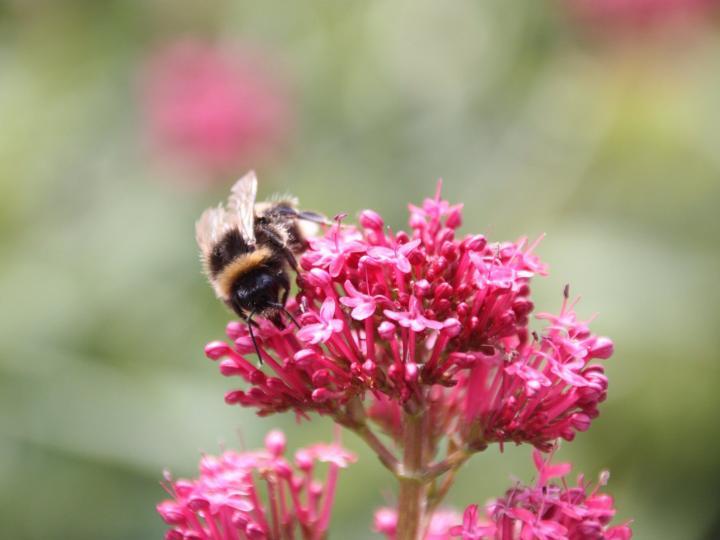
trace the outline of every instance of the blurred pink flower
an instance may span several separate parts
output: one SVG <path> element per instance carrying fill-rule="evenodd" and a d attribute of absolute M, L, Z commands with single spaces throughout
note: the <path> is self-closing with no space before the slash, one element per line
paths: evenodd
<path fill-rule="evenodd" d="M 430 521 L 423 536 L 423 540 L 452 540 L 453 536 L 449 532 L 453 525 L 458 522 L 461 518 L 460 514 L 451 510 L 439 509 L 432 514 Z M 384 535 L 387 540 L 395 540 L 397 531 L 397 512 L 395 508 L 383 507 L 376 511 L 374 517 L 374 530 Z"/>
<path fill-rule="evenodd" d="M 449 538 L 459 538 L 467 540 L 628 540 L 633 536 L 629 524 L 613 526 L 608 525 L 616 513 L 613 498 L 599 491 L 607 483 L 608 473 L 601 473 L 599 483 L 593 488 L 580 474 L 575 487 L 570 487 L 565 477 L 572 470 L 569 463 L 550 465 L 550 457 L 546 461 L 536 449 L 533 456 L 538 476 L 535 486 L 516 486 L 508 490 L 505 496 L 489 503 L 484 517 L 480 517 L 477 505 L 471 505 L 465 511 L 462 523 L 449 529 Z M 550 481 L 554 479 L 561 479 L 560 484 Z"/>
<path fill-rule="evenodd" d="M 601 33 L 624 31 L 630 32 L 667 29 L 673 27 L 680 27 L 707 18 L 710 12 L 718 7 L 716 0 L 564 0 L 571 13 L 579 19 L 591 25 Z"/>
<path fill-rule="evenodd" d="M 325 537 L 329 524 L 339 468 L 346 468 L 356 457 L 338 444 L 318 444 L 299 450 L 293 464 L 285 458 L 285 438 L 281 431 L 272 431 L 266 438 L 264 450 L 239 453 L 227 450 L 220 456 L 203 456 L 200 462 L 200 476 L 191 480 L 167 478 L 166 490 L 172 497 L 158 504 L 157 509 L 164 521 L 171 526 L 165 536 L 166 540 L 222 540 L 242 538 L 257 540 L 277 540 L 294 537 L 302 531 L 302 538 L 320 539 Z M 324 481 L 315 478 L 317 463 L 328 463 L 328 471 Z"/>
<path fill-rule="evenodd" d="M 185 40 L 171 43 L 154 52 L 146 64 L 141 82 L 145 121 L 153 147 L 170 160 L 199 170 L 209 176 L 230 174 L 250 164 L 254 166 L 274 155 L 285 140 L 291 123 L 288 96 L 283 86 L 268 68 L 268 61 L 260 54 L 247 48 L 228 45 L 215 45 L 201 41 Z"/>

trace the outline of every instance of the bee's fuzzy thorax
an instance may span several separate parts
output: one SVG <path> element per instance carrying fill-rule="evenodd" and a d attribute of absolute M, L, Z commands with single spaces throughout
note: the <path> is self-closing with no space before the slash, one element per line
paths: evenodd
<path fill-rule="evenodd" d="M 272 252 L 268 248 L 263 246 L 249 253 L 241 255 L 237 257 L 218 272 L 214 279 L 212 279 L 212 284 L 218 298 L 226 302 L 230 300 L 234 283 L 244 274 L 260 265 L 272 257 Z"/>

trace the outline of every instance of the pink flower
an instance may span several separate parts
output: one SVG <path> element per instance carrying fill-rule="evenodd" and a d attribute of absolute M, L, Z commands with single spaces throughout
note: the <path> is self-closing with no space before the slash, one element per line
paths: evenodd
<path fill-rule="evenodd" d="M 414 296 L 410 298 L 409 311 L 399 311 L 385 310 L 384 313 L 386 317 L 399 323 L 400 327 L 408 328 L 415 332 L 421 332 L 425 330 L 439 330 L 444 327 L 442 322 L 431 320 L 422 315 L 423 310 L 420 307 L 417 298 Z"/>
<path fill-rule="evenodd" d="M 607 359 L 614 351 L 611 340 L 591 334 L 586 321 L 579 321 L 566 297 L 558 315 L 537 315 L 548 327 L 531 339 L 530 318 L 535 306 L 530 298 L 530 281 L 547 269 L 534 253 L 537 243 L 517 242 L 489 243 L 483 235 L 458 236 L 456 229 L 462 222 L 461 205 L 450 205 L 438 195 L 411 209 L 410 232 L 389 233 L 377 212 L 363 211 L 360 229 L 338 222 L 314 240 L 300 260 L 299 294 L 287 304 L 300 326 L 281 329 L 260 319 L 254 332 L 264 363 L 262 370 L 254 365 L 255 350 L 244 323 L 230 323 L 227 332 L 234 344 L 211 343 L 205 351 L 212 360 L 219 360 L 223 375 L 243 378 L 247 387 L 229 392 L 225 401 L 255 408 L 263 415 L 292 409 L 302 417 L 313 411 L 343 420 L 349 401 L 369 401 L 368 414 L 392 436 L 400 436 L 402 411 L 428 410 L 434 444 L 446 435 L 477 451 L 491 443 L 526 442 L 547 450 L 558 437 L 569 439 L 588 428 L 607 392 L 607 380 L 597 360 Z"/>
<path fill-rule="evenodd" d="M 332 278 L 338 278 L 348 259 L 355 255 L 366 251 L 368 247 L 360 234 L 354 234 L 350 231 L 340 229 L 340 224 L 336 223 L 325 236 L 310 239 L 311 248 L 303 257 L 301 261 L 303 268 L 307 270 L 316 269 L 326 270 Z"/>
<path fill-rule="evenodd" d="M 298 451 L 294 464 L 285 459 L 285 437 L 280 431 L 268 433 L 265 450 L 238 453 L 226 450 L 220 457 L 205 456 L 201 459 L 199 477 L 192 480 L 167 480 L 166 489 L 172 498 L 159 503 L 156 510 L 170 527 L 165 537 L 169 540 L 225 540 L 235 538 L 278 540 L 302 533 L 303 537 L 318 539 L 324 537 L 328 528 L 339 467 L 343 468 L 355 461 L 355 456 L 337 444 L 317 445 Z M 327 477 L 322 483 L 314 478 L 315 463 L 329 463 Z"/>
<path fill-rule="evenodd" d="M 459 536 L 464 540 L 478 540 L 496 538 L 496 528 L 494 524 L 484 522 L 478 518 L 478 506 L 474 504 L 467 507 L 463 515 L 462 524 L 452 527 L 448 530 L 448 534 L 452 539 Z"/>
<path fill-rule="evenodd" d="M 351 315 L 354 320 L 362 321 L 374 315 L 378 304 L 382 302 L 383 298 L 381 295 L 375 296 L 367 295 L 360 292 L 356 289 L 350 281 L 346 281 L 344 286 L 348 296 L 341 297 L 340 301 L 344 306 L 353 308 Z"/>
<path fill-rule="evenodd" d="M 462 524 L 449 528 L 450 537 L 465 540 L 612 540 L 628 540 L 633 536 L 629 524 L 610 526 L 610 522 L 615 514 L 613 498 L 598 491 L 606 483 L 607 473 L 601 474 L 600 481 L 593 489 L 580 475 L 575 487 L 569 487 L 565 478 L 571 469 L 569 464 L 550 465 L 550 457 L 546 461 L 536 449 L 532 455 L 539 475 L 535 486 L 516 486 L 507 491 L 506 496 L 487 504 L 485 517 L 480 518 L 477 505 L 468 506 L 464 514 Z M 562 479 L 559 484 L 550 482 L 554 478 Z"/>
<path fill-rule="evenodd" d="M 193 166 L 203 172 L 214 174 L 229 174 L 251 163 L 255 165 L 277 151 L 289 132 L 290 117 L 288 100 L 282 87 L 269 70 L 267 59 L 245 48 L 213 44 L 200 41 L 186 40 L 171 43 L 156 51 L 146 65 L 142 82 L 144 117 L 154 146 L 173 161 Z"/>
<path fill-rule="evenodd" d="M 377 246 L 370 247 L 367 251 L 368 256 L 375 262 L 392 266 L 401 272 L 406 274 L 411 271 L 411 266 L 407 256 L 421 243 L 418 239 L 395 247 Z"/>
<path fill-rule="evenodd" d="M 311 344 L 315 344 L 327 342 L 333 334 L 340 332 L 343 328 L 343 320 L 335 318 L 336 303 L 332 298 L 326 298 L 323 303 L 317 316 L 318 322 L 316 323 L 303 326 L 297 333 L 298 338 Z"/>

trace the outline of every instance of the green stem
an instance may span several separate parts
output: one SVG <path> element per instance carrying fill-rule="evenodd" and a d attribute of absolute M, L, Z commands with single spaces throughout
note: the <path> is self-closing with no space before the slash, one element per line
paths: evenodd
<path fill-rule="evenodd" d="M 426 482 L 423 477 L 424 431 L 425 415 L 421 413 L 415 414 L 404 413 L 403 420 L 403 454 L 402 473 L 399 484 L 397 540 L 418 540 L 421 522 L 423 518 L 425 504 Z"/>
<path fill-rule="evenodd" d="M 338 411 L 334 416 L 334 420 L 341 425 L 352 431 L 366 443 L 376 454 L 381 463 L 396 477 L 400 474 L 400 464 L 397 458 L 367 425 L 365 409 L 359 398 L 355 397 L 347 404 L 346 410 L 342 412 Z"/>
<path fill-rule="evenodd" d="M 443 460 L 434 464 L 429 465 L 424 472 L 424 477 L 428 480 L 432 480 L 449 471 L 452 471 L 460 467 L 470 457 L 472 453 L 465 449 L 461 448 L 454 451 Z"/>
<path fill-rule="evenodd" d="M 350 428 L 353 431 L 375 452 L 380 461 L 393 475 L 397 476 L 399 473 L 400 465 L 398 460 L 394 455 L 370 429 L 365 423 L 358 426 Z"/>
<path fill-rule="evenodd" d="M 433 488 L 429 494 L 428 499 L 425 522 L 422 529 L 426 530 L 429 526 L 432 515 L 442 502 L 448 493 L 454 483 L 457 472 L 462 466 L 469 455 L 464 460 L 456 462 L 447 472 L 440 485 L 436 487 L 433 480 Z"/>

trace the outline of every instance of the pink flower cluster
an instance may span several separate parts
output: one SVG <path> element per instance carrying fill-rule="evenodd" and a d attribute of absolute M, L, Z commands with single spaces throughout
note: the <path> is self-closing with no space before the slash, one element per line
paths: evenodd
<path fill-rule="evenodd" d="M 537 314 L 547 325 L 539 335 L 529 329 L 529 319 L 534 307 L 529 295 L 531 277 L 545 274 L 545 266 L 533 253 L 535 246 L 524 239 L 510 243 L 490 243 L 481 235 L 458 236 L 456 230 L 462 221 L 461 205 L 452 205 L 440 198 L 439 191 L 435 198 L 425 200 L 421 207 L 410 206 L 410 233 L 390 231 L 376 212 L 362 211 L 358 228 L 337 223 L 312 241 L 302 259 L 297 300 L 289 305 L 301 327 L 280 329 L 262 320 L 255 334 L 268 373 L 256 367 L 252 361 L 255 350 L 244 323 L 231 323 L 226 330 L 233 343 L 211 342 L 205 352 L 211 359 L 221 359 L 220 369 L 225 376 L 240 376 L 250 388 L 228 392 L 225 401 L 256 408 L 261 415 L 294 409 L 300 416 L 312 411 L 336 416 L 349 399 L 371 397 L 370 416 L 392 434 L 399 434 L 401 411 L 429 410 L 436 436 L 456 435 L 472 448 L 481 449 L 491 442 L 528 442 L 546 450 L 557 437 L 572 439 L 576 431 L 584 431 L 598 413 L 597 406 L 606 396 L 607 383 L 602 366 L 592 361 L 607 358 L 614 352 L 611 340 L 591 334 L 585 322 L 579 321 L 566 297 L 559 315 Z"/>
<path fill-rule="evenodd" d="M 572 441 L 576 431 L 587 431 L 591 420 L 598 415 L 598 404 L 606 398 L 607 382 L 602 365 L 588 363 L 594 359 L 606 359 L 613 353 L 613 344 L 609 339 L 592 335 L 584 322 L 578 321 L 572 308 L 565 298 L 559 315 L 538 314 L 536 318 L 550 321 L 540 338 L 515 350 L 512 357 L 502 356 L 486 357 L 471 369 L 464 384 L 468 387 L 459 397 L 464 400 L 461 418 L 465 423 L 465 438 L 478 437 L 474 443 L 497 441 L 531 442 L 539 448 L 548 449 L 551 441 L 558 437 Z"/>
<path fill-rule="evenodd" d="M 238 453 L 226 450 L 220 457 L 205 456 L 201 459 L 199 478 L 191 480 L 168 480 L 166 488 L 172 498 L 158 504 L 157 509 L 164 521 L 172 527 L 165 535 L 166 540 L 269 540 L 300 537 L 315 540 L 325 537 L 328 528 L 339 470 L 355 461 L 355 456 L 337 444 L 318 444 L 297 451 L 293 464 L 284 457 L 286 442 L 282 432 L 274 431 L 267 434 L 264 450 Z M 327 474 L 323 481 L 315 478 L 317 463 L 329 463 Z"/>
<path fill-rule="evenodd" d="M 569 463 L 551 465 L 538 451 L 534 451 L 533 457 L 538 473 L 538 478 L 534 486 L 517 486 L 508 490 L 505 497 L 495 500 L 487 506 L 487 516 L 483 519 L 479 518 L 477 505 L 471 505 L 465 511 L 462 524 L 449 529 L 449 538 L 460 538 L 467 540 L 628 540 L 633 536 L 629 524 L 608 526 L 615 514 L 613 497 L 598 491 L 607 483 L 608 473 L 602 473 L 598 484 L 593 488 L 580 474 L 574 487 L 569 487 L 564 478 L 572 470 Z M 555 478 L 562 478 L 562 484 L 549 482 Z"/>
<path fill-rule="evenodd" d="M 606 398 L 607 381 L 601 365 L 588 363 L 593 359 L 606 359 L 614 352 L 610 339 L 591 335 L 585 323 L 578 321 L 571 306 L 564 300 L 560 315 L 538 314 L 537 318 L 550 320 L 550 324 L 540 337 L 509 351 L 497 351 L 492 354 L 476 353 L 452 353 L 467 356 L 469 368 L 458 374 L 454 385 L 448 388 L 436 385 L 428 392 L 426 401 L 430 420 L 428 428 L 434 441 L 445 435 L 458 435 L 471 449 L 480 450 L 492 442 L 528 442 L 546 451 L 558 437 L 572 441 L 576 432 L 587 430 L 592 419 L 598 415 L 598 404 Z M 381 397 L 374 397 L 368 413 L 387 433 L 398 439 L 401 429 L 401 407 L 397 402 Z"/>
<path fill-rule="evenodd" d="M 463 540 L 628 540 L 633 536 L 629 524 L 610 526 L 610 522 L 616 513 L 612 497 L 598 490 L 607 483 L 608 473 L 603 473 L 597 486 L 593 487 L 580 474 L 575 487 L 569 487 L 564 477 L 569 474 L 571 467 L 569 463 L 553 464 L 535 449 L 533 457 L 539 476 L 534 486 L 514 486 L 504 496 L 489 503 L 486 508 L 486 516 L 480 517 L 477 504 L 468 506 L 461 520 L 457 513 L 447 510 L 438 510 L 432 516 L 423 535 L 423 540 L 451 540 L 459 538 Z M 397 513 L 394 508 L 381 508 L 375 514 L 375 530 L 383 534 L 389 540 L 396 539 Z M 555 478 L 561 479 L 561 484 L 550 482 Z"/>

